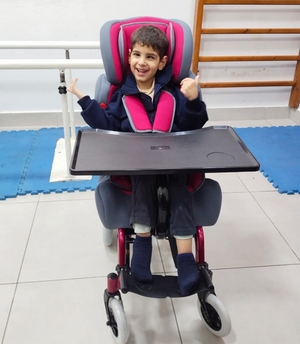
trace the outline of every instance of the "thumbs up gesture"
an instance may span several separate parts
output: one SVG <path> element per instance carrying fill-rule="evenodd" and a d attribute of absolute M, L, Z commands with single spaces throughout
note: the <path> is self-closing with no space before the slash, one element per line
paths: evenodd
<path fill-rule="evenodd" d="M 195 78 L 195 79 L 190 78 L 186 78 L 181 81 L 180 86 L 180 90 L 186 98 L 190 101 L 191 101 L 197 98 L 199 94 L 199 92 L 198 88 L 200 76 L 198 74 Z"/>

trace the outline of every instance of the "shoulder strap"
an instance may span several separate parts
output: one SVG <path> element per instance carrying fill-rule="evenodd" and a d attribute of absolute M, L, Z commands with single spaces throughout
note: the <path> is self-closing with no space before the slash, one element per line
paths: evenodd
<path fill-rule="evenodd" d="M 166 91 L 162 91 L 159 98 L 157 109 L 153 125 L 153 132 L 170 132 L 172 128 L 174 119 L 175 113 L 176 102 L 174 97 L 171 93 Z"/>
<path fill-rule="evenodd" d="M 125 110 L 130 122 L 132 127 L 135 132 L 170 132 L 172 128 L 173 123 L 175 114 L 175 106 L 176 104 L 175 99 L 172 94 L 166 91 L 162 91 L 160 95 L 156 112 L 154 122 L 152 127 L 149 118 L 141 100 L 137 97 L 132 95 L 124 95 L 122 99 Z"/>

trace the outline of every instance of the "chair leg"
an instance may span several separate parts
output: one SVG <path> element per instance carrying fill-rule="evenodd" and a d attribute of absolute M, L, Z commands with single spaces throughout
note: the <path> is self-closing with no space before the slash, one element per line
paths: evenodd
<path fill-rule="evenodd" d="M 133 242 L 132 234 L 134 233 L 133 229 L 128 228 L 124 229 L 120 228 L 122 229 L 118 229 L 118 265 L 116 266 L 116 270 L 118 274 L 118 282 L 117 287 L 124 293 L 128 293 L 128 274 L 130 270 L 130 246 Z M 115 287 L 111 281 L 112 288 Z"/>
<path fill-rule="evenodd" d="M 132 244 L 134 240 L 131 236 L 135 233 L 134 232 L 132 228 L 127 228 L 125 229 L 122 228 L 118 229 L 118 241 L 117 239 L 118 247 L 118 265 L 121 267 L 130 266 L 130 244 Z"/>
<path fill-rule="evenodd" d="M 125 229 L 118 229 L 118 262 L 119 266 L 125 266 L 126 258 L 125 253 L 126 255 L 126 236 Z"/>
<path fill-rule="evenodd" d="M 205 249 L 204 234 L 203 227 L 199 226 L 198 228 L 197 226 L 197 231 L 195 235 L 195 260 L 200 264 L 206 263 L 205 262 Z"/>

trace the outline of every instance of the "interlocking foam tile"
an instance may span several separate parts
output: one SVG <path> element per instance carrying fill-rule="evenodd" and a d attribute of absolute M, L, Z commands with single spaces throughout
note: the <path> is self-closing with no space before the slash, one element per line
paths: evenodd
<path fill-rule="evenodd" d="M 11 197 L 17 197 L 19 185 L 23 177 L 24 170 L 26 170 L 29 156 L 30 156 L 33 139 L 36 133 L 33 131 L 12 131 L 8 132 L 0 132 L 0 199 L 2 200 Z"/>
<path fill-rule="evenodd" d="M 49 181 L 56 143 L 58 139 L 63 137 L 63 128 L 52 128 L 50 129 L 41 129 L 37 131 L 30 130 L 28 131 L 20 131 L 0 132 L 0 188 L 0 200 L 19 195 L 57 192 L 55 193 L 68 192 L 72 192 L 76 190 L 84 191 L 89 190 L 94 190 L 97 184 L 97 176 L 93 177 L 92 180 L 78 180 L 63 182 L 50 183 Z"/>
<path fill-rule="evenodd" d="M 259 162 L 261 166 L 260 169 L 264 176 L 277 188 L 279 193 L 285 193 L 289 194 L 300 193 L 300 126 L 290 126 L 284 127 L 268 127 L 246 128 L 235 128 L 235 130 Z"/>
<path fill-rule="evenodd" d="M 59 193 L 77 190 L 83 191 L 90 190 L 94 190 L 97 184 L 97 177 L 93 177 L 92 180 L 77 180 L 58 182 L 49 182 L 56 143 L 59 138 L 63 137 L 63 128 L 51 128 L 49 129 L 40 129 L 36 138 L 26 173 L 26 177 L 20 187 L 20 192 L 27 194 L 30 193 L 47 193 L 52 192 Z"/>

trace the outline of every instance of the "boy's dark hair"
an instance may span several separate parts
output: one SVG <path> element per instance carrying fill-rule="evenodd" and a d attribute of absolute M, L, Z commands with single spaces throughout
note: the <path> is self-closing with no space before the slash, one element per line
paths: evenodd
<path fill-rule="evenodd" d="M 135 44 L 139 44 L 142 46 L 147 45 L 145 46 L 149 46 L 155 51 L 159 54 L 161 60 L 166 54 L 169 42 L 164 32 L 158 28 L 152 25 L 145 25 L 147 26 L 142 26 L 134 31 L 131 37 L 131 48 L 133 48 Z"/>

